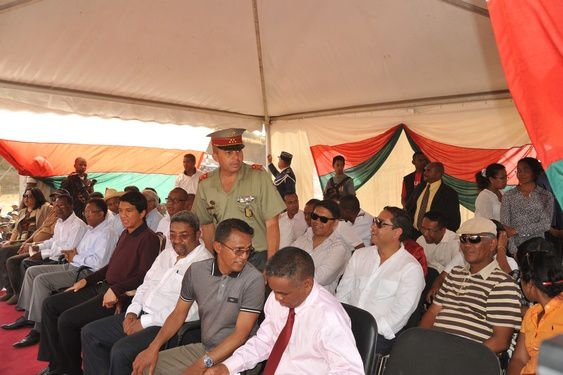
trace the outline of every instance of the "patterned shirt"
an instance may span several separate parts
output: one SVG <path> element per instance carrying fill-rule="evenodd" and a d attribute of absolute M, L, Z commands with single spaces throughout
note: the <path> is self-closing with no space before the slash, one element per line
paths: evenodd
<path fill-rule="evenodd" d="M 515 253 L 520 244 L 533 237 L 544 237 L 544 233 L 550 229 L 553 214 L 554 204 L 554 200 L 553 195 L 543 188 L 536 186 L 536 188 L 530 192 L 528 196 L 524 196 L 517 187 L 505 193 L 501 205 L 501 223 L 517 230 L 517 234 L 509 239 L 509 249 L 511 253 Z"/>
<path fill-rule="evenodd" d="M 490 264 L 475 274 L 471 274 L 468 266 L 458 266 L 453 268 L 446 278 L 435 298 L 434 303 L 442 307 L 435 320 L 434 328 L 464 337 L 482 343 L 493 335 L 493 327 L 508 327 L 518 330 L 521 322 L 520 297 L 520 291 L 511 277 L 500 269 L 497 262 L 493 260 Z"/>

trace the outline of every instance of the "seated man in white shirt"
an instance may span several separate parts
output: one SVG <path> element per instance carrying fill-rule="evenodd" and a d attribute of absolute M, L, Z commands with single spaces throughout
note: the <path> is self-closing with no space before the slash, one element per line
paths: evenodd
<path fill-rule="evenodd" d="M 196 194 L 199 181 L 199 178 L 203 173 L 196 168 L 196 159 L 194 155 L 190 153 L 184 155 L 183 160 L 184 171 L 178 175 L 175 182 L 175 187 L 179 187 L 185 190 L 188 194 Z"/>
<path fill-rule="evenodd" d="M 34 322 L 34 327 L 24 339 L 14 344 L 17 348 L 31 345 L 39 341 L 39 335 L 41 324 L 41 310 L 43 302 L 51 293 L 74 284 L 80 272 L 83 277 L 103 267 L 107 264 L 116 244 L 118 237 L 105 219 L 107 207 L 103 199 L 95 198 L 88 201 L 85 207 L 84 214 L 89 227 L 76 248 L 61 250 L 68 262 L 64 264 L 40 265 L 28 268 L 25 275 L 19 300 L 17 306 L 27 311 L 16 322 L 5 327 L 12 330 Z"/>
<path fill-rule="evenodd" d="M 438 211 L 429 211 L 424 214 L 420 230 L 422 234 L 415 242 L 422 246 L 427 260 L 428 266 L 434 269 L 440 274 L 453 258 L 460 254 L 458 235 L 445 227 L 446 219 L 442 213 Z"/>
<path fill-rule="evenodd" d="M 357 250 L 350 260 L 337 291 L 337 297 L 341 302 L 350 304 L 368 311 L 373 315 L 377 323 L 379 336 L 377 340 L 376 353 L 384 355 L 389 353 L 395 340 L 396 335 L 407 323 L 412 313 L 416 310 L 425 283 L 421 264 L 403 247 L 402 242 L 412 229 L 412 223 L 409 215 L 403 210 L 396 207 L 385 207 L 383 211 L 375 218 L 372 227 L 372 240 L 373 246 Z"/>
<path fill-rule="evenodd" d="M 335 226 L 334 230 L 336 235 L 344 247 L 348 252 L 350 257 L 354 250 L 361 248 L 365 246 L 362 240 L 353 228 L 352 224 L 343 220 L 337 220 Z M 311 227 L 311 216 L 317 204 L 322 201 L 313 198 L 307 202 L 304 208 L 304 212 L 305 220 L 308 226 Z"/>
<path fill-rule="evenodd" d="M 138 353 L 145 349 L 156 336 L 164 322 L 175 306 L 180 294 L 181 285 L 184 274 L 192 263 L 211 258 L 211 255 L 200 242 L 199 222 L 196 215 L 186 210 L 173 215 L 170 221 L 170 236 L 173 249 L 166 249 L 160 253 L 147 273 L 142 284 L 137 290 L 132 302 L 125 313 L 115 315 L 89 323 L 82 329 L 81 336 L 85 374 L 131 374 L 132 364 Z M 198 319 L 198 309 L 194 304 L 185 321 Z"/>
<path fill-rule="evenodd" d="M 170 225 L 171 217 L 177 213 L 181 211 L 189 211 L 188 204 L 188 193 L 183 189 L 178 187 L 171 190 L 168 195 L 166 199 L 166 209 L 167 213 L 161 220 L 155 232 L 157 233 L 161 233 L 165 236 L 166 240 L 165 249 L 172 249 L 172 244 L 170 238 Z"/>
<path fill-rule="evenodd" d="M 160 221 L 164 216 L 159 212 L 157 208 L 159 204 L 159 198 L 157 194 L 153 190 L 149 189 L 144 189 L 142 193 L 147 200 L 147 214 L 145 220 L 147 225 L 152 231 L 156 232 Z"/>
<path fill-rule="evenodd" d="M 352 224 L 354 230 L 363 242 L 365 246 L 371 246 L 371 227 L 373 220 L 373 216 L 361 209 L 359 199 L 354 195 L 349 195 L 341 198 L 340 201 L 340 207 L 342 219 Z"/>
<path fill-rule="evenodd" d="M 291 192 L 284 195 L 283 199 L 286 206 L 286 211 L 280 214 L 279 218 L 280 236 L 280 243 L 279 247 L 282 248 L 288 246 L 306 232 L 308 226 L 305 220 L 304 212 L 299 209 L 299 200 L 296 193 Z"/>
<path fill-rule="evenodd" d="M 345 268 L 347 262 L 350 256 L 350 252 L 346 249 L 335 231 L 340 216 L 338 204 L 331 200 L 323 200 L 316 205 L 311 217 L 311 227 L 299 238 L 291 245 L 307 251 L 312 256 L 315 266 L 315 279 L 320 285 L 325 287 L 330 293 L 335 294 L 337 284 Z"/>
<path fill-rule="evenodd" d="M 315 266 L 311 257 L 306 251 L 293 247 L 280 249 L 269 261 L 265 270 L 268 284 L 272 291 L 267 300 L 264 308 L 265 318 L 255 336 L 251 338 L 222 363 L 207 370 L 204 375 L 220 375 L 233 374 L 253 368 L 259 363 L 267 359 L 263 375 L 282 374 L 364 374 L 362 360 L 357 350 L 351 328 L 350 319 L 340 303 L 314 280 Z"/>

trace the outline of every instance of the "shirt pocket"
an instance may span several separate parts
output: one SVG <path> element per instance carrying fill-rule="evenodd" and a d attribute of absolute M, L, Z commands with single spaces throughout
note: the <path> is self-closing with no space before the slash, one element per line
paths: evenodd
<path fill-rule="evenodd" d="M 397 281 L 389 280 L 381 280 L 378 287 L 377 292 L 377 298 L 380 299 L 386 299 L 390 298 L 395 295 L 398 288 L 399 283 Z"/>

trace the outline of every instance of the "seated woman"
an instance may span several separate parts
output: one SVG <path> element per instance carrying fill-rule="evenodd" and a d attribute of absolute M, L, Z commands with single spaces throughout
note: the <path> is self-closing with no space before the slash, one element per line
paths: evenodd
<path fill-rule="evenodd" d="M 480 192 L 475 202 L 475 215 L 489 219 L 500 220 L 500 210 L 503 193 L 503 189 L 507 186 L 507 173 L 504 165 L 498 163 L 494 163 L 489 165 L 484 169 L 475 175 Z"/>
<path fill-rule="evenodd" d="M 525 313 L 516 347 L 509 365 L 507 375 L 525 374 L 536 374 L 538 356 L 541 343 L 545 340 L 563 333 L 563 269 L 560 257 L 554 253 L 552 244 L 545 240 L 537 241 L 538 245 L 536 250 L 527 253 L 520 267 L 522 289 L 527 299 L 537 303 Z"/>
<path fill-rule="evenodd" d="M 345 248 L 335 230 L 340 214 L 338 204 L 331 200 L 323 200 L 316 205 L 311 215 L 311 227 L 300 237 L 295 241 L 292 245 L 308 252 L 313 259 L 315 267 L 315 281 L 324 287 L 333 294 L 335 294 L 338 282 L 344 271 L 348 260 L 350 256 L 350 252 Z"/>
<path fill-rule="evenodd" d="M 23 242 L 30 238 L 36 229 L 41 226 L 49 214 L 52 207 L 46 200 L 43 194 L 39 188 L 36 187 L 27 189 L 24 193 L 23 200 L 26 207 L 20 210 L 13 230 L 10 239 L 0 244 L 0 288 L 6 288 L 6 294 L 0 298 L 0 300 L 5 301 L 9 304 L 13 304 L 17 303 L 17 298 L 10 282 L 6 266 L 6 260 L 16 254 L 20 248 Z"/>
<path fill-rule="evenodd" d="M 513 255 L 521 243 L 533 237 L 544 237 L 545 232 L 549 230 L 551 226 L 554 204 L 554 199 L 553 195 L 541 187 L 537 186 L 536 181 L 539 175 L 544 171 L 538 159 L 527 157 L 520 160 L 517 165 L 517 176 L 519 183 L 515 188 L 508 191 L 504 194 L 501 206 L 501 218 L 500 222 L 504 225 L 509 239 L 509 250 Z"/>

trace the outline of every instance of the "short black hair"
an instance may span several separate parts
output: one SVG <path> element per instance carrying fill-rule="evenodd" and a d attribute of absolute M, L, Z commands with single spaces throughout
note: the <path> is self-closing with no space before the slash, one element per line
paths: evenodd
<path fill-rule="evenodd" d="M 305 251 L 296 247 L 284 247 L 276 252 L 268 261 L 265 267 L 265 272 L 268 277 L 282 277 L 291 279 L 296 278 L 303 280 L 307 278 L 314 278 L 315 268 L 312 257 Z"/>
<path fill-rule="evenodd" d="M 94 198 L 90 198 L 87 202 L 87 204 L 91 204 L 89 203 L 96 205 L 104 214 L 105 215 L 107 214 L 108 208 L 107 204 L 104 199 L 95 197 Z"/>
<path fill-rule="evenodd" d="M 185 157 L 183 158 L 188 159 L 194 163 L 196 163 L 196 160 L 195 155 L 191 154 L 192 153 L 188 153 L 183 156 Z"/>
<path fill-rule="evenodd" d="M 71 196 L 67 195 L 57 195 L 56 198 L 57 201 L 59 199 L 65 201 L 67 205 L 71 206 L 72 208 L 73 204 L 73 198 Z"/>
<path fill-rule="evenodd" d="M 335 165 L 337 161 L 341 161 L 344 165 L 345 163 L 345 159 L 342 155 L 338 155 L 334 157 L 333 156 L 332 165 L 333 166 Z"/>
<path fill-rule="evenodd" d="M 188 199 L 188 195 L 189 195 L 185 189 L 178 187 L 176 187 L 170 191 L 169 194 L 173 192 L 176 192 L 180 194 L 182 199 Z"/>
<path fill-rule="evenodd" d="M 285 197 L 289 195 L 296 195 L 297 197 L 297 193 L 294 191 L 287 191 L 282 195 L 284 196 L 282 197 L 285 201 Z"/>
<path fill-rule="evenodd" d="M 90 198 L 99 198 L 103 199 L 104 197 L 102 193 L 100 192 L 94 192 L 90 194 Z"/>
<path fill-rule="evenodd" d="M 360 203 L 358 199 L 355 195 L 346 195 L 340 198 L 340 209 L 342 210 L 346 209 L 355 212 L 359 212 L 360 210 Z"/>
<path fill-rule="evenodd" d="M 35 200 L 35 204 L 33 208 L 31 209 L 37 209 L 41 207 L 46 201 L 46 199 L 44 195 L 40 189 L 36 187 L 31 188 L 25 190 L 30 191 L 33 196 Z"/>
<path fill-rule="evenodd" d="M 126 193 L 120 197 L 120 202 L 122 201 L 127 202 L 134 206 L 135 206 L 136 210 L 140 213 L 144 210 L 145 212 L 147 209 L 147 200 L 143 194 L 137 191 L 131 191 Z"/>
<path fill-rule="evenodd" d="M 196 232 L 200 230 L 200 226 L 198 216 L 192 212 L 185 210 L 184 210 L 177 213 L 171 217 L 170 224 L 178 222 L 184 223 L 188 225 Z"/>
<path fill-rule="evenodd" d="M 305 205 L 312 205 L 313 207 L 313 208 L 321 202 L 321 200 L 315 198 L 311 198 L 313 199 L 308 200 Z"/>
<path fill-rule="evenodd" d="M 384 209 L 389 212 L 393 215 L 391 222 L 395 228 L 402 228 L 402 233 L 399 239 L 402 242 L 408 238 L 412 238 L 414 232 L 413 227 L 412 221 L 408 213 L 404 210 L 400 208 L 392 206 L 385 206 Z"/>
<path fill-rule="evenodd" d="M 416 156 L 420 156 L 418 155 L 424 156 L 428 161 L 428 159 L 425 154 L 421 151 L 415 151 L 413 154 L 412 159 L 414 160 Z"/>
<path fill-rule="evenodd" d="M 437 222 L 439 228 L 441 229 L 445 227 L 446 225 L 446 218 L 441 211 L 432 210 L 427 212 L 422 216 L 430 221 Z"/>
<path fill-rule="evenodd" d="M 137 186 L 133 185 L 128 185 L 130 186 L 126 186 L 124 189 L 125 192 L 140 192 L 139 188 Z"/>
<path fill-rule="evenodd" d="M 226 242 L 229 237 L 234 230 L 253 236 L 254 230 L 249 224 L 242 220 L 234 218 L 222 220 L 217 226 L 215 232 L 214 241 L 222 243 Z"/>
<path fill-rule="evenodd" d="M 341 214 L 340 213 L 340 209 L 338 205 L 335 201 L 327 199 L 320 201 L 314 208 L 314 210 L 319 207 L 322 207 L 328 210 L 332 215 L 334 219 L 340 219 Z"/>

